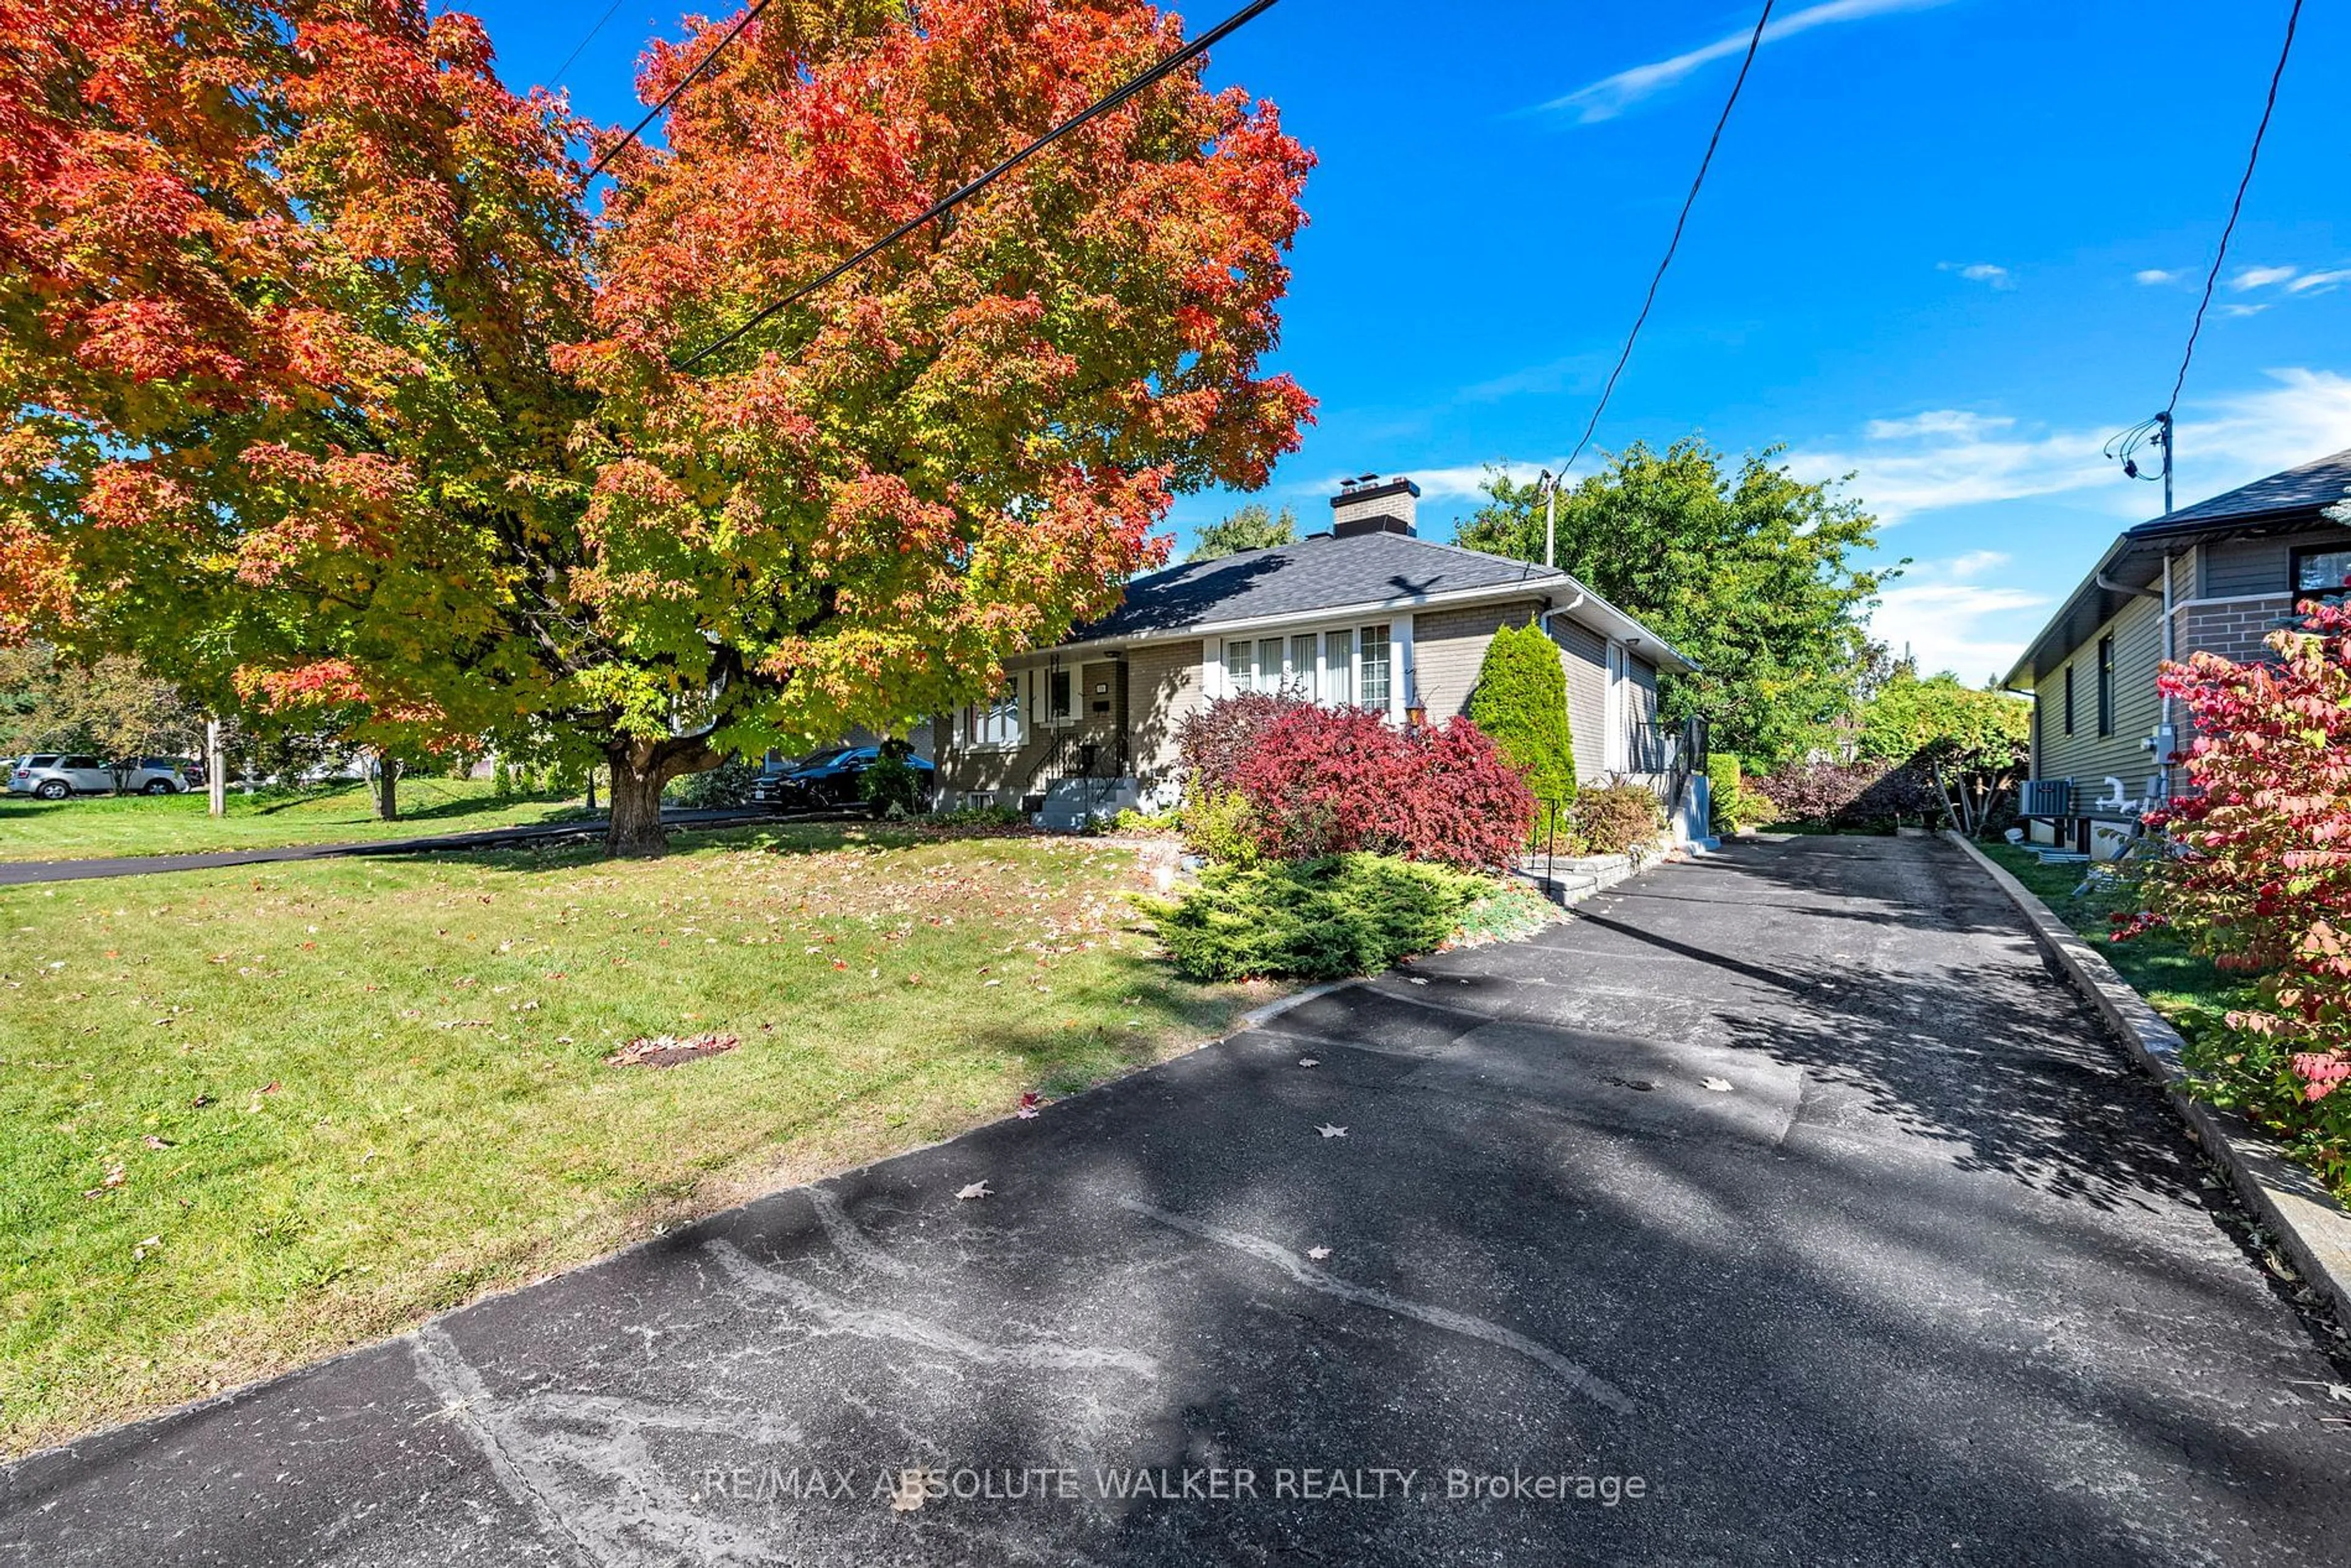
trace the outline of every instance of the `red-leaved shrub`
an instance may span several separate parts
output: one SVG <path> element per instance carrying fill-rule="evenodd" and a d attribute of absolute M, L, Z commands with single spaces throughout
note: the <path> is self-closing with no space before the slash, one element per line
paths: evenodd
<path fill-rule="evenodd" d="M 2342 1185 L 2351 1178 L 2351 607 L 2313 601 L 2301 606 L 2302 624 L 2269 636 L 2275 661 L 2241 664 L 2205 651 L 2163 669 L 2158 687 L 2186 706 L 2197 736 L 2184 763 L 2193 790 L 2147 819 L 2177 852 L 2158 861 L 2140 883 L 2148 909 L 2117 935 L 2166 926 L 2222 968 L 2259 977 L 2251 1000 L 2192 1040 L 2189 1063 L 2209 1093 L 2292 1136 L 2304 1155 Z"/>
<path fill-rule="evenodd" d="M 1904 821 L 1940 821 L 1948 814 L 1932 783 L 1907 766 L 1890 766 L 1881 761 L 1838 763 L 1821 761 L 1795 765 L 1751 781 L 1754 789 L 1770 800 L 1782 821 L 1812 823 L 1829 828 L 1881 830 Z"/>
<path fill-rule="evenodd" d="M 1251 809 L 1248 831 L 1262 854 L 1285 861 L 1360 851 L 1482 870 L 1507 865 L 1526 842 L 1536 810 L 1532 795 L 1485 733 L 1463 718 L 1424 731 L 1395 727 L 1373 711 L 1244 696 L 1218 704 L 1188 724 L 1182 742 L 1194 791 L 1238 792 Z"/>

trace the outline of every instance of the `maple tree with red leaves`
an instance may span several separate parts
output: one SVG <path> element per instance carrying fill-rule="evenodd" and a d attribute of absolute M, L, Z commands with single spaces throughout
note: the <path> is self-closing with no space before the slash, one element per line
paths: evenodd
<path fill-rule="evenodd" d="M 508 89 L 477 21 L 405 0 L 152 0 L 65 8 L 0 0 L 0 46 L 36 86 L 0 103 L 0 364 L 12 416 L 0 445 L 0 637 L 48 637 L 70 652 L 130 649 L 211 704 L 360 712 L 354 738 L 406 748 L 488 742 L 510 755 L 611 765 L 614 851 L 657 850 L 661 786 L 737 749 L 805 749 L 858 725 L 892 732 L 987 692 L 1002 661 L 1115 605 L 1127 576 L 1165 558 L 1156 528 L 1176 492 L 1261 483 L 1311 408 L 1294 382 L 1265 372 L 1310 159 L 1267 105 L 1181 70 L 1039 154 L 958 209 L 692 368 L 678 362 L 1179 47 L 1176 20 L 1132 0 L 775 1 L 676 99 L 661 146 L 619 149 L 597 207 L 574 146 L 614 147 L 548 93 Z M 638 88 L 655 102 L 706 57 L 740 14 L 648 49 Z"/>

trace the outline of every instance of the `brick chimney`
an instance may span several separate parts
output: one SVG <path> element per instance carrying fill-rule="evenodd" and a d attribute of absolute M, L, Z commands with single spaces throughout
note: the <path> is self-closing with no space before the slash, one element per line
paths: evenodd
<path fill-rule="evenodd" d="M 1329 501 L 1332 510 L 1332 536 L 1341 538 L 1382 532 L 1416 535 L 1416 501 L 1421 492 L 1415 481 L 1402 476 L 1383 479 L 1374 474 L 1343 481 L 1340 492 Z"/>

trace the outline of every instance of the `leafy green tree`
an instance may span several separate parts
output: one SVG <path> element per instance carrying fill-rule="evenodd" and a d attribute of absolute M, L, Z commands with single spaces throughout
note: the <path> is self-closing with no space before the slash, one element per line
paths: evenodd
<path fill-rule="evenodd" d="M 1899 664 L 1863 707 L 1856 750 L 1864 760 L 1904 768 L 1940 795 L 1964 831 L 1980 832 L 1991 819 L 1991 809 L 2023 769 L 2029 753 L 2030 713 L 2028 703 L 1990 688 L 1970 688 L 1949 671 L 1922 680 L 1906 662 Z"/>
<path fill-rule="evenodd" d="M 1499 629 L 1488 647 L 1468 707 L 1468 716 L 1493 738 L 1507 762 L 1525 776 L 1530 789 L 1539 800 L 1560 801 L 1574 798 L 1576 777 L 1563 667 L 1558 647 L 1537 624 Z"/>
<path fill-rule="evenodd" d="M 1661 683 L 1661 717 L 1672 721 L 1702 715 L 1711 722 L 1715 745 L 1747 757 L 1760 770 L 1803 754 L 1831 724 L 1853 713 L 1868 644 L 1865 622 L 1881 588 L 1899 569 L 1863 569 L 1855 558 L 1876 547 L 1876 518 L 1830 484 L 1803 484 L 1772 463 L 1779 448 L 1746 456 L 1729 473 L 1723 456 L 1695 436 L 1658 452 L 1638 443 L 1557 500 L 1557 562 L 1614 604 L 1648 623 L 1699 667 L 1696 674 L 1666 676 Z M 1487 487 L 1490 499 L 1458 532 L 1464 546 L 1532 560 L 1543 559 L 1544 506 L 1534 486 L 1498 474 Z"/>
<path fill-rule="evenodd" d="M 68 663 L 47 643 L 32 643 L 0 652 L 0 750 L 11 754 L 37 748 L 96 752 L 115 766 L 118 789 L 126 780 L 131 760 L 141 754 L 193 751 L 202 722 L 175 687 L 125 654 L 106 654 L 83 666 Z"/>
<path fill-rule="evenodd" d="M 1286 504 L 1277 517 L 1262 503 L 1249 501 L 1218 522 L 1204 527 L 1186 560 L 1200 561 L 1247 551 L 1290 544 L 1297 538 L 1295 510 Z"/>

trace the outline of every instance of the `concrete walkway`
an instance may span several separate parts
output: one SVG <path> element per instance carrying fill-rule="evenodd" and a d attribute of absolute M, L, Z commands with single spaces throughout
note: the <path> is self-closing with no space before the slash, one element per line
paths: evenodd
<path fill-rule="evenodd" d="M 1950 846 L 1933 841 L 1804 839 L 1656 869 L 1599 897 L 1541 941 L 1448 956 L 1309 1002 L 1259 1030 L 1090 1094 L 811 1189 L 795 1189 L 304 1374 L 0 1472 L 0 1562 L 48 1564 L 1354 1563 L 2339 1563 L 2351 1561 L 2351 1444 L 2319 1338 L 2232 1238 L 2176 1124 L 2043 968 L 2010 906 Z"/>
<path fill-rule="evenodd" d="M 529 843 L 602 837 L 608 823 L 601 818 L 341 843 L 297 845 L 230 851 L 35 862 L 0 862 L 0 887 L 335 858 L 490 849 Z M 825 820 L 848 815 L 839 811 L 778 812 L 758 807 L 672 811 L 664 817 L 671 829 L 712 829 L 782 821 Z"/>

